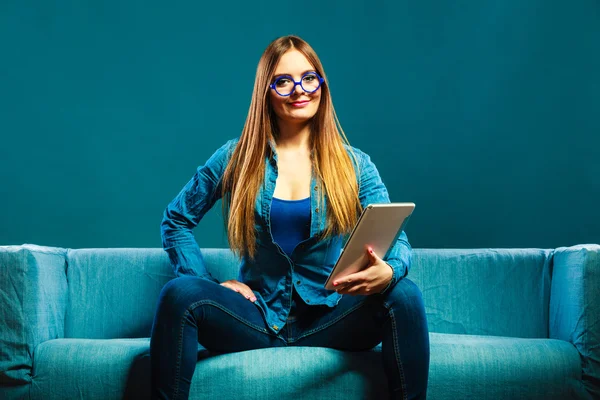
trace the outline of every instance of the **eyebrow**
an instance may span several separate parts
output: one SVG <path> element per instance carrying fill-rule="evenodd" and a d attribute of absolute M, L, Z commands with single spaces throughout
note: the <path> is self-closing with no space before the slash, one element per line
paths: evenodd
<path fill-rule="evenodd" d="M 292 76 L 291 74 L 287 73 L 280 73 L 282 74 L 277 74 L 273 76 L 273 79 L 277 78 L 281 76 Z M 309 69 L 304 71 L 300 74 L 301 76 L 308 72 L 315 72 L 316 74 L 316 70 L 314 69 Z"/>

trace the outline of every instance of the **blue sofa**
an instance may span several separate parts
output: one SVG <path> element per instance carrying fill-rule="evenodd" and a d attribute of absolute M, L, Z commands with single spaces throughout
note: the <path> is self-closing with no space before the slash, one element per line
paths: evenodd
<path fill-rule="evenodd" d="M 600 399 L 600 245 L 582 245 L 555 249 L 489 249 L 461 250 L 415 249 L 410 277 L 422 289 L 430 328 L 431 360 L 428 399 Z M 161 249 L 69 249 L 24 245 L 0 247 L 0 399 L 96 399 L 149 398 L 149 336 L 158 294 L 165 283 L 174 277 L 167 256 Z M 192 384 L 191 397 L 195 399 L 376 399 L 385 398 L 386 384 L 378 347 L 366 352 L 343 352 L 330 349 L 305 347 L 264 349 L 230 354 L 214 354 L 199 348 L 199 360 Z M 228 249 L 204 249 L 205 258 L 213 275 L 220 280 L 237 277 L 236 260 Z"/>

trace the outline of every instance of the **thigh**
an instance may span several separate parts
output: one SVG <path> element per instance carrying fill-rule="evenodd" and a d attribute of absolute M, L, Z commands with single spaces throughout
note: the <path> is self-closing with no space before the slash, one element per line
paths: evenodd
<path fill-rule="evenodd" d="M 383 305 L 383 300 L 380 295 L 362 296 L 356 296 L 344 295 L 336 307 L 332 308 L 322 308 L 318 310 L 308 312 L 306 316 L 300 316 L 295 324 L 296 340 L 291 344 L 299 346 L 313 346 L 328 347 L 343 350 L 366 350 L 374 347 L 381 342 L 384 323 L 389 319 L 387 310 Z"/>
<path fill-rule="evenodd" d="M 173 303 L 170 310 L 162 310 L 174 315 L 179 315 L 181 323 L 190 322 L 197 327 L 198 342 L 208 350 L 222 352 L 229 352 L 276 346 L 280 345 L 281 340 L 268 331 L 262 312 L 256 305 L 237 293 L 214 282 L 196 277 L 181 277 L 169 282 L 161 294 L 161 302 Z"/>

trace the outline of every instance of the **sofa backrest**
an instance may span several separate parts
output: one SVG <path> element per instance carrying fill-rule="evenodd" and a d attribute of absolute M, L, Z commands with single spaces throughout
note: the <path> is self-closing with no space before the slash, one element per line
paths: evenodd
<path fill-rule="evenodd" d="M 74 338 L 120 338 L 149 337 L 157 301 L 162 287 L 175 277 L 167 255 L 161 248 L 143 249 L 119 248 L 121 249 L 86 249 L 68 250 L 67 255 L 67 277 L 69 293 L 65 321 L 65 337 Z M 236 277 L 238 263 L 229 249 L 203 249 L 203 255 L 208 267 L 214 277 L 221 281 Z"/>
<path fill-rule="evenodd" d="M 408 277 L 416 283 L 423 293 L 430 331 L 444 333 L 505 336 L 531 338 L 548 338 L 551 273 L 553 250 L 529 249 L 415 249 L 413 253 L 412 267 Z"/>
<path fill-rule="evenodd" d="M 414 249 L 410 278 L 422 289 L 428 317 L 429 329 L 433 332 L 524 337 L 548 337 L 548 309 L 550 294 L 550 271 L 552 251 L 535 249 L 496 249 L 458 250 Z M 160 249 L 81 249 L 67 251 L 68 299 L 65 322 L 65 337 L 97 338 L 142 337 L 149 336 L 159 293 L 164 284 L 174 276 L 166 253 Z M 209 271 L 220 281 L 237 277 L 238 261 L 229 249 L 202 249 Z"/>

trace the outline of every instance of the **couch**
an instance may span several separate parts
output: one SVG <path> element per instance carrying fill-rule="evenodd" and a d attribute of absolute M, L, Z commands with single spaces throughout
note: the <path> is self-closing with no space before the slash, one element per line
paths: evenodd
<path fill-rule="evenodd" d="M 428 399 L 600 399 L 600 245 L 581 245 L 554 249 L 415 249 L 410 277 L 422 289 L 430 330 L 431 358 Z M 96 399 L 149 398 L 149 337 L 158 294 L 165 283 L 174 277 L 169 261 L 162 249 L 71 249 L 25 245 L 0 247 L 0 399 Z M 323 348 L 298 347 L 265 349 L 227 354 L 215 354 L 199 347 L 197 368 L 192 382 L 191 399 L 375 399 L 386 398 L 386 382 L 380 359 L 380 346 L 366 352 L 346 352 Z M 237 261 L 228 249 L 204 249 L 204 254 L 210 271 L 219 281 L 237 277 Z"/>

